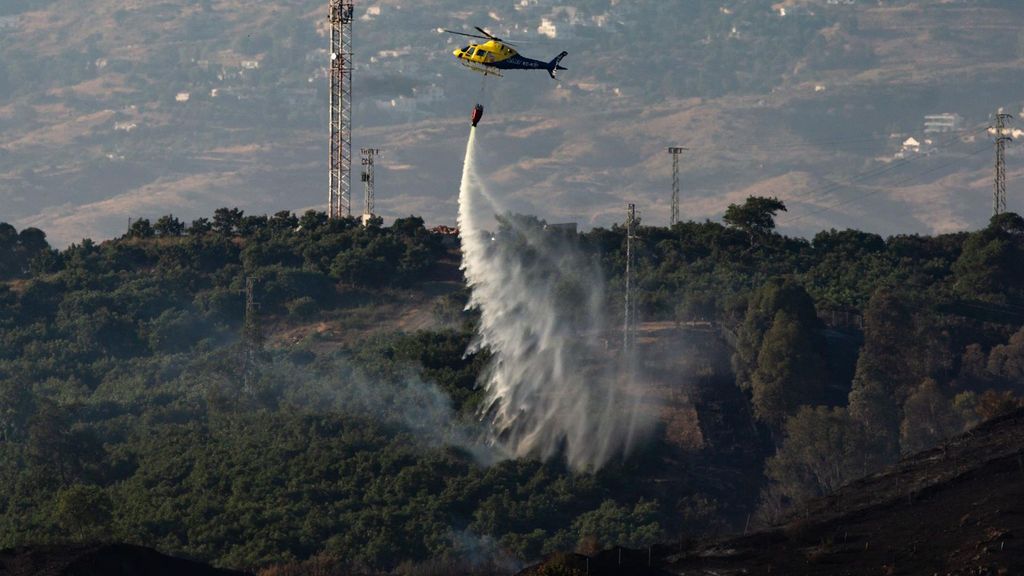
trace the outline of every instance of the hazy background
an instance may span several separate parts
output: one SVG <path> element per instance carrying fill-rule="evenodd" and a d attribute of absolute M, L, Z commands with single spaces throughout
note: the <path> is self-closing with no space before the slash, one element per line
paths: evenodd
<path fill-rule="evenodd" d="M 512 72 L 488 81 L 479 160 L 492 188 L 510 207 L 552 221 L 578 221 L 584 228 L 621 221 L 626 201 L 635 201 L 646 224 L 668 222 L 671 160 L 664 148 L 673 143 L 692 149 L 681 161 L 684 219 L 718 218 L 728 204 L 751 194 L 778 195 L 791 207 L 779 224 L 786 233 L 808 234 L 823 228 L 852 226 L 881 234 L 942 232 L 981 227 L 991 213 L 992 146 L 983 129 L 998 106 L 1018 115 L 1024 103 L 1024 5 L 1017 0 L 867 2 L 847 0 L 770 1 L 641 0 L 543 1 L 384 0 L 357 3 L 354 145 L 385 148 L 377 170 L 377 206 L 384 219 L 419 213 L 431 224 L 455 224 L 457 193 L 469 112 L 480 93 L 481 77 L 458 65 L 450 50 L 465 43 L 438 32 L 438 28 L 470 29 L 474 23 L 523 42 L 522 54 L 546 60 L 568 49 L 561 83 L 540 72 Z M 5 0 L 0 7 L 0 220 L 45 229 L 56 245 L 123 234 L 130 217 L 199 217 L 221 206 L 238 206 L 250 214 L 324 207 L 326 195 L 326 1 L 138 0 Z M 1010 210 L 1020 211 L 1024 150 L 1012 144 L 1008 153 Z M 962 122 L 952 134 L 924 134 L 926 114 L 957 113 Z M 898 157 L 902 143 L 912 136 L 923 145 Z M 363 194 L 356 175 L 356 207 Z"/>

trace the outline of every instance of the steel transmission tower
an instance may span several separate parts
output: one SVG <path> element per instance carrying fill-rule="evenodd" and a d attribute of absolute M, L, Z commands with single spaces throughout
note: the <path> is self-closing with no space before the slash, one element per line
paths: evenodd
<path fill-rule="evenodd" d="M 668 152 L 673 156 L 672 181 L 672 191 L 671 210 L 670 225 L 674 226 L 679 220 L 679 201 L 680 191 L 679 168 L 679 158 L 680 154 L 689 149 L 682 147 L 669 147 Z"/>
<path fill-rule="evenodd" d="M 1012 141 L 1012 131 L 1007 124 L 1009 120 L 1013 118 L 1011 114 L 996 113 L 996 125 L 990 128 L 990 133 L 994 136 L 996 145 L 996 168 L 993 204 L 994 214 L 998 215 L 1007 211 L 1005 157 L 1006 143 Z"/>
<path fill-rule="evenodd" d="M 637 224 L 635 204 L 628 204 L 626 219 L 626 257 L 625 280 L 623 340 L 623 353 L 630 353 L 634 348 L 635 344 L 637 323 L 635 287 L 636 282 L 634 277 L 635 273 L 636 230 Z"/>
<path fill-rule="evenodd" d="M 368 220 L 374 216 L 375 192 L 375 168 L 374 170 L 375 158 L 382 152 L 378 149 L 364 148 L 360 150 L 363 169 L 362 176 L 362 181 L 364 184 L 364 200 L 363 223 L 365 224 Z"/>
<path fill-rule="evenodd" d="M 331 218 L 351 216 L 351 121 L 352 99 L 351 83 L 352 71 L 352 29 L 354 6 L 350 0 L 330 0 L 329 22 L 331 27 L 330 36 L 330 124 L 329 196 L 328 215 Z"/>
<path fill-rule="evenodd" d="M 251 277 L 246 279 L 245 298 L 245 312 L 243 324 L 242 345 L 242 365 L 243 388 L 246 392 L 252 391 L 253 385 L 259 374 L 259 368 L 258 364 L 263 350 L 263 336 L 257 312 L 259 305 L 255 299 L 255 279 Z"/>

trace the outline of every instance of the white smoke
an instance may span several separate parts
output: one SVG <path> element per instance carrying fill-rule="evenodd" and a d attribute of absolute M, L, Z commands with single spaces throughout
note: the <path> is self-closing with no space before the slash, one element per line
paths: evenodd
<path fill-rule="evenodd" d="M 288 383 L 280 392 L 282 405 L 303 408 L 326 409 L 388 425 L 409 433 L 419 445 L 429 448 L 448 446 L 459 448 L 470 455 L 481 465 L 488 466 L 504 458 L 483 441 L 479 423 L 466 422 L 458 416 L 447 393 L 434 383 L 425 381 L 419 377 L 411 366 L 395 368 L 398 372 L 391 376 L 368 373 L 347 357 L 321 361 L 314 369 L 291 365 L 267 366 L 275 370 L 275 380 Z"/>
<path fill-rule="evenodd" d="M 478 309 L 482 317 L 474 349 L 489 349 L 494 356 L 482 383 L 487 393 L 485 417 L 491 422 L 492 441 L 512 456 L 551 458 L 562 454 L 575 471 L 595 471 L 618 455 L 626 455 L 651 428 L 653 410 L 642 411 L 646 396 L 616 352 L 608 352 L 598 338 L 604 326 L 604 295 L 601 274 L 575 248 L 573 239 L 559 239 L 536 226 L 523 225 L 512 218 L 506 222 L 503 237 L 493 237 L 483 226 L 492 216 L 506 212 L 481 181 L 475 163 L 475 128 L 468 140 L 459 204 L 459 223 L 463 255 L 463 267 L 471 292 L 469 307 Z"/>

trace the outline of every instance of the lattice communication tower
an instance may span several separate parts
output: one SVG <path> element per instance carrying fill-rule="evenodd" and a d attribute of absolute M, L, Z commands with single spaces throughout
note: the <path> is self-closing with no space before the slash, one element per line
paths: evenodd
<path fill-rule="evenodd" d="M 255 383 L 259 376 L 259 364 L 263 349 L 264 339 L 258 315 L 259 304 L 256 300 L 256 280 L 250 276 L 246 281 L 245 294 L 245 307 L 242 336 L 242 367 L 243 389 L 247 392 L 251 392 Z"/>
<path fill-rule="evenodd" d="M 626 258 L 625 281 L 624 308 L 623 351 L 628 354 L 634 349 L 636 340 L 637 322 L 637 311 L 635 279 L 635 261 L 637 222 L 635 204 L 628 204 L 626 219 Z"/>
<path fill-rule="evenodd" d="M 669 147 L 668 152 L 673 156 L 672 179 L 672 191 L 671 208 L 670 225 L 674 226 L 678 222 L 680 217 L 679 210 L 680 185 L 679 172 L 679 157 L 683 152 L 688 150 L 687 148 L 675 146 L 677 147 Z"/>
<path fill-rule="evenodd" d="M 352 27 L 354 12 L 354 4 L 347 0 L 330 0 L 329 8 L 330 38 L 330 68 L 329 72 L 330 90 L 330 141 L 328 217 L 334 218 L 351 216 L 351 165 L 352 161 L 351 128 L 352 93 L 351 87 L 352 69 Z"/>
<path fill-rule="evenodd" d="M 375 200 L 375 158 L 380 155 L 381 150 L 372 148 L 363 148 L 361 151 L 361 159 L 363 168 L 362 177 L 362 181 L 364 185 L 364 203 L 363 218 L 364 222 L 374 216 Z"/>
<path fill-rule="evenodd" d="M 996 113 L 996 123 L 989 131 L 995 139 L 996 149 L 995 181 L 993 201 L 994 216 L 1001 214 L 1007 211 L 1005 153 L 1007 143 L 1013 141 L 1012 132 L 1008 125 L 1008 121 L 1012 119 L 1012 114 Z"/>

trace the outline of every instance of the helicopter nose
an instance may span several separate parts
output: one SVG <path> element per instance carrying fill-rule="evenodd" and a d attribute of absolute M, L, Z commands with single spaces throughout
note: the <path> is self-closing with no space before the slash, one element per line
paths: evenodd
<path fill-rule="evenodd" d="M 456 49 L 453 51 L 453 55 L 457 57 L 461 57 L 462 53 L 462 52 L 460 49 Z"/>

